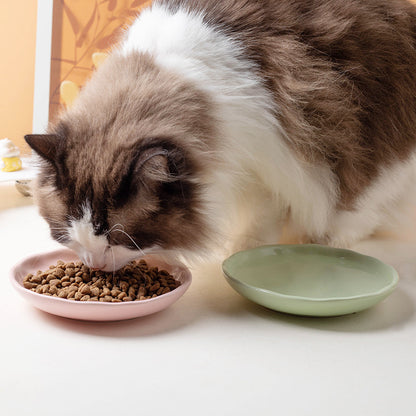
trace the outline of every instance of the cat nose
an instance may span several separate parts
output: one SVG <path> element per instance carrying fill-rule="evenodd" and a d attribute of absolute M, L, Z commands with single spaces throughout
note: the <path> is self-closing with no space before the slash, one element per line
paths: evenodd
<path fill-rule="evenodd" d="M 106 267 L 106 263 L 100 263 L 92 261 L 88 264 L 87 262 L 87 266 L 93 271 L 101 270 L 102 269 Z"/>

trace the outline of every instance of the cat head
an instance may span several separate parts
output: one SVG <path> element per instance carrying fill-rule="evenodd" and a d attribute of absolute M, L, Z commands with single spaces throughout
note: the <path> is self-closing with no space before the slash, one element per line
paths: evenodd
<path fill-rule="evenodd" d="M 127 57 L 117 55 L 108 59 L 87 84 L 72 108 L 61 115 L 58 121 L 49 127 L 47 134 L 25 136 L 26 141 L 39 157 L 41 169 L 35 185 L 35 196 L 41 214 L 49 224 L 52 237 L 77 252 L 82 261 L 91 267 L 106 270 L 117 270 L 128 262 L 150 252 L 195 250 L 202 247 L 209 232 L 203 213 L 203 186 L 199 179 L 203 173 L 208 154 L 206 145 L 212 136 L 212 124 L 208 119 L 208 104 L 204 96 L 191 85 L 186 84 L 175 76 L 158 68 L 147 55 L 137 54 Z"/>

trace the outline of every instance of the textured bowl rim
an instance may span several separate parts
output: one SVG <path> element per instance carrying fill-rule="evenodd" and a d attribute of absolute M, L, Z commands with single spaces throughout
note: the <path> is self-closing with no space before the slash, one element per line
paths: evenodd
<path fill-rule="evenodd" d="M 374 257 L 362 254 L 352 250 L 348 249 L 335 248 L 317 244 L 273 244 L 269 245 L 265 245 L 250 249 L 238 251 L 230 256 L 222 262 L 222 270 L 226 278 L 248 289 L 289 300 L 299 300 L 313 303 L 316 302 L 338 302 L 354 300 L 371 298 L 391 293 L 397 285 L 399 280 L 399 276 L 396 270 L 391 266 Z M 248 284 L 231 275 L 225 270 L 226 264 L 230 259 L 245 252 L 250 252 L 273 247 L 277 247 L 282 248 L 286 247 L 294 249 L 301 247 L 316 247 L 340 253 L 344 252 L 359 257 L 368 258 L 390 271 L 392 275 L 392 282 L 377 291 L 368 293 L 350 296 L 339 296 L 333 297 L 315 298 L 296 295 L 292 295 L 284 294 L 280 292 L 262 288 Z"/>

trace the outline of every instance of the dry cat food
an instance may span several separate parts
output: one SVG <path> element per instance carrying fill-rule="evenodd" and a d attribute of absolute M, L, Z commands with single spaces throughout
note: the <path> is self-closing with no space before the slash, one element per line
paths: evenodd
<path fill-rule="evenodd" d="M 145 261 L 131 262 L 123 268 L 114 273 L 91 269 L 81 262 L 73 262 L 65 263 L 59 259 L 57 264 L 49 266 L 49 270 L 43 272 L 39 270 L 35 275 L 29 273 L 24 279 L 23 284 L 25 288 L 40 294 L 79 301 L 117 302 L 138 301 L 153 298 L 171 291 L 181 285 L 176 279 L 165 270 L 160 270 L 156 267 L 149 267 Z"/>

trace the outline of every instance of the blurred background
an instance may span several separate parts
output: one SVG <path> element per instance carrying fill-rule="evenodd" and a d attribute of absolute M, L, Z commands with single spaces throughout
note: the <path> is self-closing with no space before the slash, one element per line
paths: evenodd
<path fill-rule="evenodd" d="M 2 52 L 0 86 L 1 95 L 0 110 L 0 139 L 7 137 L 19 147 L 23 155 L 28 154 L 29 150 L 23 139 L 24 135 L 32 132 L 33 126 L 39 125 L 34 118 L 38 117 L 35 106 L 38 101 L 34 95 L 48 93 L 46 116 L 52 121 L 62 108 L 70 104 L 77 94 L 79 89 L 97 66 L 105 59 L 106 53 L 122 34 L 123 29 L 152 1 L 146 0 L 21 0 L 16 2 L 0 0 L 0 48 Z M 37 81 L 35 89 L 35 72 Z"/>

